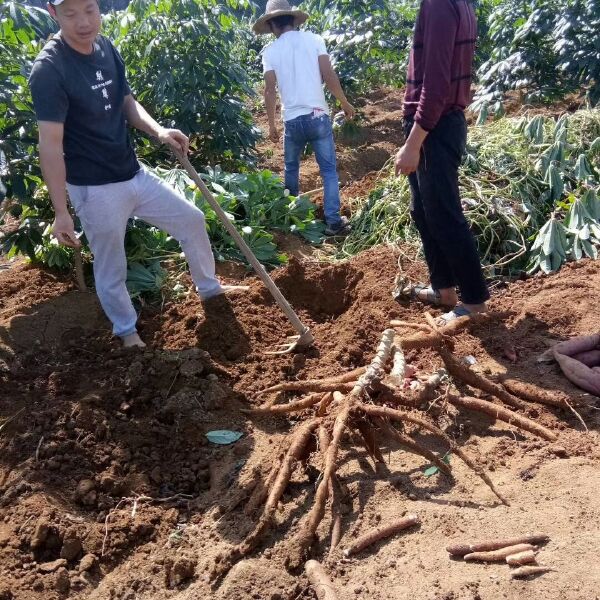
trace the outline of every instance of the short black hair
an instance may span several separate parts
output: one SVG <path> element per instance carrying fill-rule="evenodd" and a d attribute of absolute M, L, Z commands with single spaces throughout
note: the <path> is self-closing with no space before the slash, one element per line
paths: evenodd
<path fill-rule="evenodd" d="M 269 24 L 273 25 L 279 29 L 282 29 L 288 26 L 294 26 L 294 15 L 281 15 L 268 20 Z"/>

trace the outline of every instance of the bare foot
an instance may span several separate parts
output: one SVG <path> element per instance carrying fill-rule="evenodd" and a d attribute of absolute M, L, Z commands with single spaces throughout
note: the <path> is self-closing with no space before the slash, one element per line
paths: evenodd
<path fill-rule="evenodd" d="M 138 333 L 136 332 L 129 335 L 121 337 L 124 348 L 133 347 L 145 348 L 146 344 L 142 341 Z"/>

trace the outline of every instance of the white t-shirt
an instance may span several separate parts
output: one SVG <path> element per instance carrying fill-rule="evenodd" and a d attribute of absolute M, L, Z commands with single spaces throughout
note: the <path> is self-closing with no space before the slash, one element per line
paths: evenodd
<path fill-rule="evenodd" d="M 282 120 L 287 121 L 302 115 L 312 113 L 315 109 L 330 114 L 323 89 L 323 83 L 318 61 L 319 56 L 328 54 L 323 37 L 307 31 L 290 31 L 285 33 L 265 48 L 263 55 L 263 72 L 275 71 L 282 107 Z"/>

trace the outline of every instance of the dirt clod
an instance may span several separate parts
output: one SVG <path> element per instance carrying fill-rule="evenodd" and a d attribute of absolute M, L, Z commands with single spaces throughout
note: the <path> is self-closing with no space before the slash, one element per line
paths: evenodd
<path fill-rule="evenodd" d="M 60 558 L 53 561 L 48 562 L 38 565 L 38 571 L 41 573 L 54 573 L 59 569 L 67 566 L 67 560 L 63 558 Z"/>
<path fill-rule="evenodd" d="M 92 570 L 96 566 L 98 562 L 98 558 L 93 554 L 87 554 L 83 556 L 79 564 L 78 570 L 80 574 L 81 573 Z"/>

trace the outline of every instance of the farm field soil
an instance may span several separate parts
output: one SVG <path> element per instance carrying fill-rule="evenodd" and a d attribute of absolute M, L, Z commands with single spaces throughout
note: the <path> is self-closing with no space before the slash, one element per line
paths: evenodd
<path fill-rule="evenodd" d="M 278 524 L 255 553 L 235 566 L 217 589 L 207 583 L 214 558 L 245 537 L 256 519 L 245 514 L 241 491 L 256 472 L 267 473 L 285 436 L 302 417 L 251 417 L 242 410 L 259 404 L 258 391 L 277 382 L 336 375 L 368 363 L 390 318 L 424 322 L 422 305 L 397 303 L 390 297 L 398 260 L 393 248 L 376 247 L 343 264 L 318 264 L 313 249 L 292 236 L 277 241 L 292 258 L 288 266 L 274 272 L 278 284 L 316 336 L 316 346 L 303 354 L 275 357 L 263 354 L 293 331 L 260 282 L 235 265 L 220 265 L 221 277 L 250 284 L 250 292 L 202 304 L 193 293 L 185 301 L 142 309 L 140 332 L 149 345 L 146 351 L 125 351 L 115 342 L 94 295 L 78 292 L 69 278 L 18 263 L 0 271 L 0 600 L 197 600 L 314 600 L 303 573 L 287 573 L 282 564 L 286 542 L 311 504 L 315 486 L 314 474 L 296 471 L 276 515 Z M 595 567 L 600 549 L 600 501 L 599 401 L 569 385 L 556 366 L 535 360 L 552 342 L 599 330 L 600 262 L 583 261 L 552 276 L 520 281 L 494 289 L 492 309 L 511 312 L 504 322 L 475 326 L 456 337 L 455 355 L 475 357 L 478 371 L 504 374 L 569 394 L 589 428 L 588 434 L 572 414 L 539 406 L 537 421 L 560 434 L 553 445 L 471 412 L 438 422 L 485 469 L 512 506 L 501 506 L 478 478 L 451 457 L 456 480 L 424 476 L 425 460 L 391 445 L 382 447 L 390 472 L 381 476 L 349 435 L 344 440 L 340 472 L 345 488 L 342 548 L 357 535 L 408 512 L 420 515 L 422 526 L 375 545 L 345 562 L 337 555 L 325 564 L 341 600 L 496 600 L 529 597 L 574 600 L 600 598 L 600 571 Z M 401 91 L 379 89 L 361 103 L 365 126 L 352 137 L 337 140 L 343 202 L 368 193 L 401 140 Z M 510 581 L 507 565 L 479 565 L 450 560 L 445 550 L 448 543 L 509 536 L 535 530 L 546 532 L 552 540 L 540 550 L 538 561 L 557 569 L 533 581 Z M 441 366 L 437 356 L 428 350 L 408 353 L 409 363 L 420 373 L 429 374 Z M 220 428 L 244 433 L 241 439 L 231 446 L 213 446 L 204 434 Z M 313 190 L 321 185 L 312 155 L 301 165 L 302 190 Z M 261 165 L 281 173 L 282 149 L 264 141 Z M 416 281 L 426 276 L 420 261 L 404 260 L 405 273 Z M 447 451 L 429 436 L 419 440 L 438 454 Z M 328 549 L 324 541 L 315 546 L 314 555 L 322 560 Z M 327 516 L 318 531 L 326 539 L 331 524 Z"/>
<path fill-rule="evenodd" d="M 393 249 L 378 247 L 342 264 L 326 265 L 295 260 L 275 273 L 277 282 L 315 334 L 316 348 L 295 356 L 275 357 L 263 353 L 292 331 L 260 282 L 249 276 L 250 292 L 202 304 L 192 295 L 183 302 L 143 311 L 140 330 L 150 347 L 145 351 L 124 351 L 115 342 L 93 295 L 75 291 L 70 280 L 21 264 L 0 273 L 0 417 L 17 416 L 0 431 L 0 598 L 26 600 L 70 598 L 125 599 L 314 599 L 303 574 L 287 574 L 281 561 L 287 535 L 310 506 L 315 481 L 298 469 L 277 513 L 278 524 L 255 554 L 237 564 L 216 590 L 207 583 L 207 574 L 217 555 L 244 537 L 254 522 L 235 501 L 255 469 L 269 469 L 279 444 L 298 418 L 250 417 L 240 410 L 260 403 L 256 391 L 280 381 L 337 374 L 368 363 L 390 318 L 423 321 L 422 306 L 396 303 L 390 296 L 397 262 Z M 590 431 L 586 434 L 573 415 L 539 406 L 539 421 L 559 434 L 558 443 L 546 443 L 471 412 L 443 426 L 484 467 L 513 506 L 503 507 L 475 475 L 453 460 L 457 480 L 452 485 L 440 475 L 424 477 L 425 460 L 390 446 L 383 447 L 390 474 L 378 475 L 364 452 L 345 441 L 340 474 L 348 491 L 344 503 L 342 549 L 356 535 L 407 512 L 421 516 L 421 527 L 377 544 L 347 562 L 336 557 L 326 564 L 341 599 L 501 600 L 529 597 L 576 600 L 599 598 L 600 572 L 594 567 L 600 547 L 600 467 L 598 401 L 570 386 L 555 366 L 538 363 L 535 358 L 554 341 L 600 329 L 597 294 L 600 284 L 600 262 L 582 261 L 553 276 L 517 282 L 494 292 L 493 309 L 512 311 L 503 323 L 473 327 L 456 338 L 455 354 L 475 356 L 477 369 L 500 372 L 571 395 Z M 450 560 L 444 548 L 451 542 L 508 536 L 534 530 L 546 532 L 552 540 L 540 550 L 539 561 L 557 570 L 532 581 L 510 581 L 507 565 L 481 565 Z M 207 442 L 205 432 L 228 428 L 245 434 L 235 445 L 218 447 Z M 429 373 L 439 367 L 433 353 L 412 351 L 407 357 L 418 372 Z M 423 275 L 421 263 L 414 261 L 406 271 L 416 280 Z M 514 364 L 503 356 L 509 344 L 519 357 Z M 426 435 L 421 441 L 439 453 L 445 451 Z M 319 559 L 327 553 L 324 542 L 314 549 Z M 325 538 L 330 524 L 327 517 L 318 532 Z"/>

